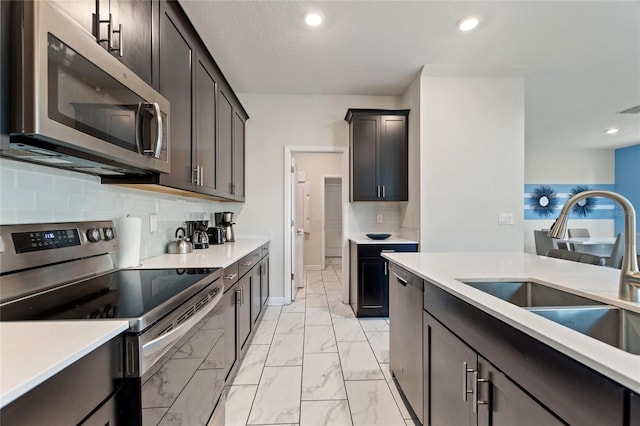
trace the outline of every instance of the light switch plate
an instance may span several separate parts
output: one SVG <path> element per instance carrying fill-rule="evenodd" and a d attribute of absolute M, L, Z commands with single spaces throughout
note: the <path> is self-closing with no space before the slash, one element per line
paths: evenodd
<path fill-rule="evenodd" d="M 513 213 L 499 213 L 498 224 L 501 225 L 512 225 L 514 224 Z"/>
<path fill-rule="evenodd" d="M 378 224 L 382 224 L 383 222 L 383 215 L 384 214 L 380 213 L 376 215 L 376 221 Z"/>

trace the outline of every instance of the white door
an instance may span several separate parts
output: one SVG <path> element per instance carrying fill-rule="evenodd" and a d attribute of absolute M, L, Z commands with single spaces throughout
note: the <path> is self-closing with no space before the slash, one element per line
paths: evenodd
<path fill-rule="evenodd" d="M 341 178 L 325 178 L 325 257 L 341 257 L 342 253 L 342 187 Z"/>
<path fill-rule="evenodd" d="M 297 171 L 295 164 L 295 158 L 292 158 L 291 181 L 291 192 L 292 196 L 291 211 L 291 218 L 292 218 L 290 231 L 291 243 L 291 257 L 292 273 L 290 285 L 291 285 L 291 299 L 295 300 L 297 288 L 304 286 L 303 259 L 303 242 L 302 217 L 298 217 L 298 201 L 300 197 L 298 192 Z"/>

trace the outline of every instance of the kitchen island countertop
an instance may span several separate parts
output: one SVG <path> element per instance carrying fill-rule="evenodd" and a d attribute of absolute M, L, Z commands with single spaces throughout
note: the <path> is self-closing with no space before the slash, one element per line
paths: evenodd
<path fill-rule="evenodd" d="M 618 285 L 620 270 L 522 253 L 383 253 L 382 256 L 481 310 L 518 329 L 630 389 L 640 394 L 640 357 L 586 336 L 465 284 L 460 281 L 525 281 L 530 280 L 608 304 L 640 313 L 640 303 L 624 301 L 618 298 Z"/>
<path fill-rule="evenodd" d="M 94 321 L 38 321 L 16 322 L 0 322 L 0 408 L 5 406 L 91 352 L 129 328 L 129 322 L 120 320 L 98 320 Z"/>
<path fill-rule="evenodd" d="M 373 239 L 368 237 L 364 234 L 355 234 L 349 236 L 349 240 L 354 242 L 357 244 L 418 244 L 418 241 L 413 240 L 405 238 L 392 234 L 389 238 L 381 240 Z"/>

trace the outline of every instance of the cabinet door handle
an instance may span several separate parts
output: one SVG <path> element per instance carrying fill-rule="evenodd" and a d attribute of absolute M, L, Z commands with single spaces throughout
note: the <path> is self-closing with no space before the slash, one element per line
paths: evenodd
<path fill-rule="evenodd" d="M 235 303 L 236 305 L 241 304 L 240 301 L 240 289 L 236 289 L 234 295 L 235 293 Z"/>
<path fill-rule="evenodd" d="M 202 186 L 204 185 L 204 168 L 203 166 L 199 166 L 200 171 L 199 174 L 199 185 Z"/>
<path fill-rule="evenodd" d="M 118 30 L 113 30 L 112 33 L 114 34 L 118 34 L 119 38 L 119 42 L 118 47 L 117 49 L 110 46 L 109 50 L 112 51 L 117 51 L 119 57 L 123 57 L 123 41 L 122 24 L 118 24 Z M 110 34 L 109 38 L 112 39 L 112 37 Z"/>
<path fill-rule="evenodd" d="M 479 373 L 476 369 L 473 373 L 473 390 L 472 388 L 473 396 L 473 412 L 477 414 L 477 409 L 478 405 L 487 405 L 489 401 L 483 400 L 485 401 L 479 400 L 479 383 L 487 383 L 490 381 L 487 379 L 483 379 L 478 377 Z"/>
<path fill-rule="evenodd" d="M 198 185 L 198 179 L 199 169 L 200 168 L 196 167 L 192 169 L 192 183 L 195 183 L 193 184 Z"/>
<path fill-rule="evenodd" d="M 397 278 L 397 279 L 400 284 L 404 286 L 407 286 L 407 281 L 402 278 L 395 273 L 392 274 Z"/>
<path fill-rule="evenodd" d="M 381 186 L 382 190 L 382 198 L 385 198 L 385 186 L 383 185 Z"/>
<path fill-rule="evenodd" d="M 375 197 L 380 198 L 381 191 L 380 190 L 380 186 L 378 185 L 376 185 L 377 196 Z"/>
<path fill-rule="evenodd" d="M 388 274 L 388 263 L 386 262 L 384 262 L 384 275 L 387 276 Z"/>
<path fill-rule="evenodd" d="M 100 19 L 99 12 L 95 14 L 96 27 L 97 35 L 96 34 L 97 42 L 100 43 L 107 42 L 107 48 L 109 51 L 113 51 L 112 40 L 112 30 L 111 32 L 112 24 L 112 15 L 110 12 L 108 20 Z M 100 24 L 104 24 L 107 23 L 107 39 L 100 39 Z"/>
<path fill-rule="evenodd" d="M 463 377 L 462 397 L 463 401 L 467 401 L 468 399 L 468 394 L 473 393 L 473 390 L 468 389 L 467 382 L 469 372 L 470 373 L 474 373 L 475 369 L 469 368 L 467 362 L 463 362 L 463 373 L 462 377 Z"/>

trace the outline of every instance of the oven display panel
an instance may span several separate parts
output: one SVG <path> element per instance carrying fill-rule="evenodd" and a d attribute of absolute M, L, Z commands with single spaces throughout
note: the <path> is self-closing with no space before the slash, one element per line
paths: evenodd
<path fill-rule="evenodd" d="M 75 246 L 79 246 L 81 243 L 77 229 L 69 229 L 65 230 L 39 231 L 33 232 L 11 233 L 16 253 L 23 253 L 44 250 Z"/>

